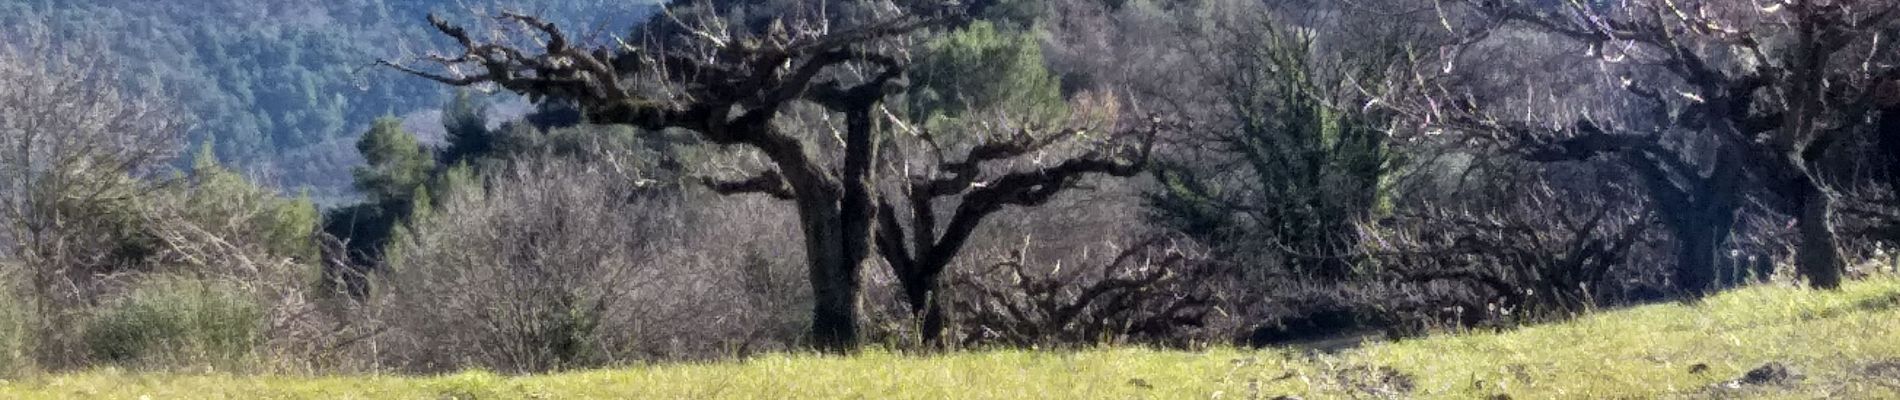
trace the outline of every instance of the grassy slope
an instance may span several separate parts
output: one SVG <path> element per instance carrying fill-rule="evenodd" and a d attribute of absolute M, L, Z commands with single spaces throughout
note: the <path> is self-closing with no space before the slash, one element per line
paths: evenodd
<path fill-rule="evenodd" d="M 1517 399 L 1568 398 L 1749 397 L 1784 398 L 1900 398 L 1900 278 L 1885 278 L 1852 284 L 1841 292 L 1819 292 L 1776 286 L 1750 288 L 1720 295 L 1695 306 L 1663 304 L 1603 312 L 1572 321 L 1499 333 L 1472 333 L 1374 345 L 1336 355 L 1309 357 L 1289 351 L 1216 350 L 1202 353 L 1124 349 L 1071 352 L 997 351 L 920 358 L 876 351 L 847 359 L 798 355 L 761 357 L 742 362 L 660 366 L 525 377 L 504 377 L 479 371 L 438 377 L 277 377 L 140 374 L 113 370 L 26 378 L 0 384 L 0 398 L 379 398 L 1226 398 L 1270 398 L 1288 393 L 1311 398 L 1368 397 L 1483 398 L 1504 392 Z M 1785 362 L 1807 377 L 1796 384 L 1709 389 L 1768 361 Z M 1707 364 L 1706 372 L 1690 372 L 1694 364 Z M 1895 369 L 1868 367 L 1894 361 Z M 1401 380 L 1410 380 L 1410 391 L 1400 391 Z"/>

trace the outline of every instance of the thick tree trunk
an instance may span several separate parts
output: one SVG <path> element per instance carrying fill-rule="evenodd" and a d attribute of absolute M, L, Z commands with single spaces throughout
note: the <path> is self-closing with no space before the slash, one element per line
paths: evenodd
<path fill-rule="evenodd" d="M 843 352 L 855 349 L 861 342 L 858 315 L 861 280 L 859 272 L 866 255 L 863 250 L 868 248 L 870 237 L 862 233 L 862 229 L 852 229 L 841 206 L 844 202 L 844 190 L 830 180 L 827 172 L 805 154 L 800 143 L 788 139 L 759 146 L 779 166 L 784 178 L 792 187 L 807 256 L 808 278 L 813 294 L 811 340 L 814 347 L 823 351 Z"/>
<path fill-rule="evenodd" d="M 842 196 L 835 199 L 825 196 L 801 195 L 801 220 L 805 226 L 808 251 L 815 255 L 810 258 L 810 277 L 814 295 L 813 332 L 814 345 L 820 349 L 835 352 L 846 352 L 856 349 L 860 343 L 858 314 L 861 286 L 860 266 L 870 256 L 872 241 L 872 225 L 877 212 L 870 194 L 873 169 L 870 164 L 876 148 L 869 105 L 847 111 L 847 131 L 843 175 L 841 181 Z"/>
<path fill-rule="evenodd" d="M 1877 142 L 1882 170 L 1885 174 L 1888 189 L 1895 197 L 1900 197 L 1900 103 L 1882 110 L 1879 114 L 1880 123 L 1876 129 L 1877 135 Z M 1897 82 L 1894 86 L 1900 86 Z"/>
<path fill-rule="evenodd" d="M 817 349 L 837 352 L 848 351 L 857 347 L 860 340 L 858 313 L 861 284 L 857 268 L 863 261 L 862 256 L 854 258 L 847 252 L 845 243 L 852 239 L 846 235 L 835 201 L 816 199 L 810 201 L 800 198 L 800 215 L 805 237 L 808 260 L 809 281 L 812 287 L 813 299 L 811 340 Z"/>
<path fill-rule="evenodd" d="M 1822 31 L 1832 28 L 1822 26 L 1819 7 L 1804 5 L 1792 8 L 1800 20 L 1797 24 L 1798 34 L 1793 53 L 1797 56 L 1790 71 L 1797 79 L 1788 96 L 1793 104 L 1784 134 L 1789 157 L 1783 169 L 1793 173 L 1786 192 L 1790 201 L 1796 202 L 1796 224 L 1800 239 L 1796 256 L 1797 270 L 1816 288 L 1830 289 L 1839 287 L 1844 268 L 1831 225 L 1832 200 L 1809 162 L 1820 158 L 1834 140 L 1820 130 L 1819 115 L 1825 106 L 1823 102 L 1827 66 L 1832 50 L 1822 49 L 1830 40 Z"/>
<path fill-rule="evenodd" d="M 902 280 L 907 300 L 918 323 L 919 335 L 924 344 L 929 347 L 939 347 L 943 345 L 943 333 L 946 326 L 946 309 L 943 304 L 942 293 L 940 285 L 940 273 L 922 273 Z"/>
<path fill-rule="evenodd" d="M 1812 287 L 1823 289 L 1833 289 L 1840 287 L 1844 266 L 1835 238 L 1835 233 L 1831 222 L 1832 206 L 1832 198 L 1811 180 L 1802 183 L 1799 212 L 1796 223 L 1800 240 L 1797 251 L 1797 269 L 1809 282 Z"/>
<path fill-rule="evenodd" d="M 1709 294 L 1715 289 L 1716 263 L 1721 248 L 1726 247 L 1729 232 L 1712 224 L 1698 225 L 1691 223 L 1675 226 L 1672 230 L 1676 237 L 1677 245 L 1676 264 L 1673 278 L 1678 289 L 1692 297 L 1698 298 Z"/>
<path fill-rule="evenodd" d="M 1653 160 L 1645 158 L 1634 159 L 1630 165 L 1644 178 L 1650 197 L 1656 204 L 1658 213 L 1669 227 L 1677 245 L 1675 266 L 1672 278 L 1678 291 L 1692 298 L 1705 296 L 1715 291 L 1716 266 L 1721 253 L 1728 245 L 1733 228 L 1739 195 L 1738 186 L 1742 178 L 1737 161 L 1737 154 L 1724 150 L 1716 160 L 1711 175 L 1707 177 L 1689 176 L 1692 181 L 1685 187 L 1674 183 Z"/>

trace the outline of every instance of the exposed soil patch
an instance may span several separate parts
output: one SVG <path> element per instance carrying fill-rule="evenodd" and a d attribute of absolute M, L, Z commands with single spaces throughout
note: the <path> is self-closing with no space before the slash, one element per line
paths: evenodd
<path fill-rule="evenodd" d="M 1709 389 L 1719 392 L 1743 390 L 1763 386 L 1789 386 L 1797 383 L 1805 378 L 1799 371 L 1780 362 L 1768 362 L 1759 367 L 1748 371 L 1739 377 L 1713 385 Z"/>
<path fill-rule="evenodd" d="M 1804 377 L 1796 371 L 1779 362 L 1770 362 L 1760 367 L 1749 371 L 1741 377 L 1734 381 L 1744 385 L 1766 385 L 1773 384 L 1778 385 L 1792 383 Z"/>
<path fill-rule="evenodd" d="M 1894 387 L 1900 387 L 1900 359 L 1887 360 L 1871 363 L 1863 367 L 1860 372 L 1871 381 L 1879 383 L 1883 385 Z"/>
<path fill-rule="evenodd" d="M 1337 373 L 1337 377 L 1341 384 L 1352 390 L 1384 398 L 1397 398 L 1414 390 L 1415 384 L 1412 376 L 1386 366 L 1379 366 L 1369 367 L 1361 366 L 1343 369 Z"/>

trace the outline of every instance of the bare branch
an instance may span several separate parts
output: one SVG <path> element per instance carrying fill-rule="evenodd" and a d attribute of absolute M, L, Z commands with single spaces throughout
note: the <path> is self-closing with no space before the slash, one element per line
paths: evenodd
<path fill-rule="evenodd" d="M 702 184 L 717 193 L 725 195 L 752 193 L 765 194 L 781 200 L 791 200 L 796 198 L 795 193 L 789 187 L 780 173 L 776 170 L 766 170 L 758 175 L 744 180 L 734 181 L 722 181 L 709 177 L 702 177 Z"/>

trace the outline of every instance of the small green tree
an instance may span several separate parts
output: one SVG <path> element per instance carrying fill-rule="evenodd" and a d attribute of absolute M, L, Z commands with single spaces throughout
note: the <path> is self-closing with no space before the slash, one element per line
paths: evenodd
<path fill-rule="evenodd" d="M 909 103 L 912 120 L 939 126 L 948 126 L 945 120 L 962 117 L 971 112 L 987 109 L 1010 110 L 1013 117 L 1028 119 L 1024 123 L 1044 123 L 1062 115 L 1067 110 L 1060 92 L 1060 80 L 1044 67 L 1041 47 L 1029 32 L 1012 32 L 1000 29 L 985 21 L 977 21 L 962 29 L 932 40 L 923 46 L 920 59 L 911 72 L 916 83 L 910 94 Z"/>
<path fill-rule="evenodd" d="M 1389 150 L 1387 130 L 1391 117 L 1355 105 L 1365 103 L 1353 85 L 1382 81 L 1383 66 L 1400 55 L 1396 48 L 1376 49 L 1349 56 L 1316 55 L 1314 34 L 1267 25 L 1256 29 L 1238 29 L 1227 33 L 1226 45 L 1202 63 L 1217 72 L 1215 84 L 1224 90 L 1217 95 L 1229 117 L 1195 132 L 1196 143 L 1207 143 L 1203 149 L 1193 149 L 1156 169 L 1164 188 L 1151 197 L 1152 208 L 1162 223 L 1214 245 L 1224 258 L 1244 260 L 1246 265 L 1280 265 L 1293 274 L 1335 281 L 1350 278 L 1355 270 L 1356 225 L 1378 209 L 1387 165 L 1395 155 Z"/>
<path fill-rule="evenodd" d="M 375 122 L 373 127 L 358 141 L 357 148 L 365 159 L 366 165 L 353 170 L 357 188 L 373 203 L 390 204 L 406 204 L 412 200 L 416 189 L 425 185 L 435 165 L 434 158 L 422 149 L 414 135 L 402 130 L 400 120 L 386 117 Z"/>
<path fill-rule="evenodd" d="M 401 233 L 400 225 L 411 218 L 419 203 L 428 201 L 428 184 L 437 166 L 433 157 L 421 147 L 414 136 L 402 130 L 399 119 L 385 118 L 377 120 L 374 125 L 357 143 L 357 148 L 367 162 L 353 171 L 356 188 L 367 197 L 366 203 L 334 209 L 325 216 L 324 229 L 328 234 L 344 240 L 345 255 L 352 265 L 347 272 L 333 267 L 325 272 L 325 279 L 337 283 L 342 291 L 359 298 L 369 293 L 364 272 L 382 261 L 384 248 Z"/>
<path fill-rule="evenodd" d="M 183 216 L 194 223 L 210 226 L 229 226 L 248 230 L 239 234 L 261 242 L 269 254 L 291 257 L 303 261 L 315 261 L 319 255 L 312 234 L 319 221 L 317 209 L 308 196 L 290 197 L 281 196 L 273 189 L 252 183 L 240 174 L 223 166 L 216 157 L 213 144 L 205 143 L 194 158 L 189 177 L 192 185 L 178 188 L 182 190 Z"/>
<path fill-rule="evenodd" d="M 488 128 L 486 117 L 488 106 L 487 102 L 472 91 L 464 89 L 455 91 L 453 98 L 442 107 L 442 119 L 446 133 L 446 146 L 440 153 L 440 161 L 446 165 L 454 165 L 469 161 L 491 153 L 496 149 L 496 134 Z"/>

